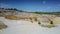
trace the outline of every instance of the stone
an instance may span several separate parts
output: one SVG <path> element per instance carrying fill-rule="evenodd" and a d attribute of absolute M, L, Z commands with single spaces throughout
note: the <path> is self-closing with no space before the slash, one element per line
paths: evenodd
<path fill-rule="evenodd" d="M 7 28 L 7 24 L 6 26 L 1 20 L 0 23 L 0 29 L 2 29 Z"/>

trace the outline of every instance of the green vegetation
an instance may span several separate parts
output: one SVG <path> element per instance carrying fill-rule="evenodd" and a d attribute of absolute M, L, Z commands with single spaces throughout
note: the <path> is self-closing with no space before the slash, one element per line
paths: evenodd
<path fill-rule="evenodd" d="M 15 8 L 0 8 L 0 9 L 7 10 L 18 10 Z"/>
<path fill-rule="evenodd" d="M 17 11 L 21 12 L 25 12 L 22 10 L 17 10 Z"/>
<path fill-rule="evenodd" d="M 15 20 L 20 20 L 25 18 L 17 18 L 16 16 L 10 15 L 5 16 L 6 19 Z"/>
<path fill-rule="evenodd" d="M 25 12 L 23 10 L 19 10 L 15 8 L 0 8 L 0 9 L 5 10 L 15 10 L 21 12 Z"/>
<path fill-rule="evenodd" d="M 28 12 L 30 13 L 41 14 L 51 14 L 56 15 L 60 15 L 60 11 L 56 11 L 58 12 Z M 15 10 L 21 12 L 26 12 L 26 11 L 15 9 L 17 8 L 0 8 L 0 9 L 7 10 Z"/>
<path fill-rule="evenodd" d="M 31 16 L 29 19 L 32 20 Z"/>
<path fill-rule="evenodd" d="M 41 14 L 51 14 L 56 15 L 60 15 L 60 12 L 34 12 L 32 13 Z"/>
<path fill-rule="evenodd" d="M 33 21 L 31 17 L 29 18 L 32 23 L 33 23 Z"/>
<path fill-rule="evenodd" d="M 39 20 L 38 22 L 39 26 L 41 24 Z"/>
<path fill-rule="evenodd" d="M 51 21 L 50 24 L 53 24 L 53 21 Z"/>
<path fill-rule="evenodd" d="M 13 20 L 17 20 L 17 18 L 16 17 L 11 15 L 8 15 L 4 17 L 7 19 Z"/>
<path fill-rule="evenodd" d="M 37 18 L 34 18 L 35 21 L 38 21 Z"/>

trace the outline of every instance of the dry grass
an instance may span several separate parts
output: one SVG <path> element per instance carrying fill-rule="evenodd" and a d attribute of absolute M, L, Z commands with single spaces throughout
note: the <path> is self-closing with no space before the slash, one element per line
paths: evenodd
<path fill-rule="evenodd" d="M 32 17 L 29 17 L 30 20 L 33 24 L 33 20 Z"/>
<path fill-rule="evenodd" d="M 39 26 L 44 27 L 51 28 L 56 26 L 54 24 L 48 25 L 44 25 L 42 24 Z"/>
<path fill-rule="evenodd" d="M 20 19 L 24 20 L 26 18 L 19 18 L 15 16 L 11 15 L 9 15 L 5 16 L 6 19 L 15 20 L 22 20 Z"/>
<path fill-rule="evenodd" d="M 8 15 L 4 17 L 7 19 L 13 20 L 17 20 L 17 17 L 10 15 Z"/>

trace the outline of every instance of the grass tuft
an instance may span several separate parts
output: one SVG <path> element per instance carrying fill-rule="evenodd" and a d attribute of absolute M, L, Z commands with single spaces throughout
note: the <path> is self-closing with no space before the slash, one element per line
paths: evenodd
<path fill-rule="evenodd" d="M 39 20 L 38 22 L 39 26 L 41 24 Z"/>
<path fill-rule="evenodd" d="M 29 18 L 32 23 L 33 23 L 33 19 L 31 17 Z"/>
<path fill-rule="evenodd" d="M 37 18 L 34 18 L 35 21 L 38 21 Z"/>

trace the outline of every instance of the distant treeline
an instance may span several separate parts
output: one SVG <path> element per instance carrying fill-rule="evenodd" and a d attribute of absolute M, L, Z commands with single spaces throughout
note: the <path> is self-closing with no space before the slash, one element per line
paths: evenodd
<path fill-rule="evenodd" d="M 22 12 L 24 12 L 24 11 L 16 9 L 17 8 L 0 8 L 0 9 L 5 10 L 14 10 Z"/>
<path fill-rule="evenodd" d="M 49 14 L 60 15 L 60 12 L 34 12 L 32 13 L 41 14 Z"/>
<path fill-rule="evenodd" d="M 15 8 L 0 8 L 0 9 L 9 10 L 18 10 Z"/>
<path fill-rule="evenodd" d="M 60 15 L 60 11 L 56 12 L 29 12 L 31 13 L 42 14 L 49 14 Z M 26 11 L 15 9 L 17 8 L 0 8 L 0 9 L 9 10 L 15 10 L 21 12 L 26 12 Z"/>

